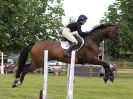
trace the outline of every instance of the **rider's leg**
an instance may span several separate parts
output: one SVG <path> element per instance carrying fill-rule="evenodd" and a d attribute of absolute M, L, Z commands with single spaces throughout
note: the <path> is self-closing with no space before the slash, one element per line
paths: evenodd
<path fill-rule="evenodd" d="M 76 43 L 75 42 L 73 43 L 69 46 L 68 50 L 64 51 L 64 56 L 69 57 L 71 57 L 71 52 L 73 49 L 74 47 L 75 49 Z"/>
<path fill-rule="evenodd" d="M 64 37 L 68 40 L 73 43 L 75 42 L 77 46 L 78 42 L 75 38 L 71 32 L 69 28 L 65 28 L 62 33 L 63 37 Z"/>
<path fill-rule="evenodd" d="M 77 41 L 70 31 L 70 29 L 69 28 L 65 28 L 62 33 L 63 36 L 67 39 L 72 42 L 72 43 L 68 49 L 64 54 L 64 55 L 69 57 L 71 52 L 73 49 L 78 43 Z"/>
<path fill-rule="evenodd" d="M 71 52 L 76 45 L 75 41 L 74 43 L 71 44 L 67 51 L 67 53 L 71 53 Z"/>

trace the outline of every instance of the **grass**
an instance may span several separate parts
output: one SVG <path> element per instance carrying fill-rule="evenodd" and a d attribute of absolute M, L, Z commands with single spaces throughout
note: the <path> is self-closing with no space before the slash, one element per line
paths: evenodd
<path fill-rule="evenodd" d="M 117 67 L 117 68 L 122 69 L 133 69 L 133 62 L 125 61 L 112 61 L 112 63 L 115 63 Z"/>
<path fill-rule="evenodd" d="M 75 77 L 74 92 L 74 99 L 132 99 L 133 97 L 133 73 L 121 73 L 117 75 L 117 76 L 114 83 L 109 82 L 106 84 L 105 85 L 102 79 L 103 78 L 99 78 L 81 77 Z M 9 74 L 5 75 L 0 75 L 0 99 L 38 99 L 40 90 L 42 89 L 43 75 L 39 74 L 28 74 L 25 79 L 24 83 L 20 86 L 16 88 L 11 88 L 12 84 L 12 82 L 14 79 L 12 74 Z M 50 75 L 48 81 L 48 99 L 65 99 L 67 91 L 66 86 L 67 81 L 65 76 L 54 76 Z"/>

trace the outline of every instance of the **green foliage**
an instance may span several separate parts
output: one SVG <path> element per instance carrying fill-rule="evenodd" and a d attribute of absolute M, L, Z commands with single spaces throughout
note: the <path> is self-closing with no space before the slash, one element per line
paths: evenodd
<path fill-rule="evenodd" d="M 122 41 L 122 45 L 123 45 L 121 49 L 113 49 L 110 53 L 111 56 L 113 56 L 113 58 L 121 58 L 125 59 L 129 60 L 127 59 L 133 60 L 133 45 L 132 42 L 133 44 L 133 27 L 132 29 L 133 25 L 133 0 L 115 0 L 117 1 L 113 4 L 109 6 L 108 10 L 105 14 L 105 16 L 101 22 L 102 23 L 114 23 L 119 25 L 121 36 Z M 108 48 L 113 48 L 111 44 L 109 44 Z M 131 53 L 129 54 L 132 54 L 132 55 L 130 55 L 130 58 L 127 54 Z"/>
<path fill-rule="evenodd" d="M 76 22 L 76 18 L 74 17 L 70 17 L 69 22 L 70 23 Z"/>
<path fill-rule="evenodd" d="M 62 16 L 64 15 L 64 11 L 62 7 L 62 0 L 1 0 L 0 3 L 1 12 L 0 15 L 0 50 L 16 51 L 21 49 L 22 48 L 27 44 L 30 42 L 34 42 L 40 40 L 52 39 L 56 39 L 61 28 L 63 26 L 62 21 Z"/>

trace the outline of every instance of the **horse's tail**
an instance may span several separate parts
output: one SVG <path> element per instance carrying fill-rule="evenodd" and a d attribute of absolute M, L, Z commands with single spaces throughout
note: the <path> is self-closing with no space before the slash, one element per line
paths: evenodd
<path fill-rule="evenodd" d="M 28 58 L 28 54 L 32 47 L 35 43 L 30 43 L 29 45 L 24 48 L 23 49 L 21 52 L 17 63 L 18 67 L 15 77 L 18 78 L 20 77 L 21 73 L 26 65 L 25 66 L 26 61 Z"/>

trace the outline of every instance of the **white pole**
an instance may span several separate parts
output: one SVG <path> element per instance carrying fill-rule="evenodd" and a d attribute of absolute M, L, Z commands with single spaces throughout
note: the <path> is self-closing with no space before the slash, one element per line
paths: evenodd
<path fill-rule="evenodd" d="M 4 74 L 4 65 L 3 56 L 3 52 L 1 52 L 1 74 Z"/>
<path fill-rule="evenodd" d="M 68 81 L 67 96 L 67 99 L 73 99 L 73 89 L 74 77 L 74 73 L 75 59 L 75 51 L 72 51 L 71 60 L 71 65 L 68 65 L 71 67 L 68 67 L 69 71 L 67 72 L 69 73 L 68 76 L 69 76 Z"/>
<path fill-rule="evenodd" d="M 42 95 L 43 99 L 47 99 L 47 94 L 48 80 L 48 50 L 45 50 L 44 53 L 44 75 L 43 88 L 43 97 Z"/>
<path fill-rule="evenodd" d="M 69 83 L 70 79 L 69 81 L 70 74 L 70 70 L 71 64 L 67 64 L 67 95 L 68 93 L 69 87 Z"/>
<path fill-rule="evenodd" d="M 105 60 L 104 57 L 105 59 L 104 52 L 104 41 L 103 39 L 102 46 L 102 58 L 103 62 Z"/>

